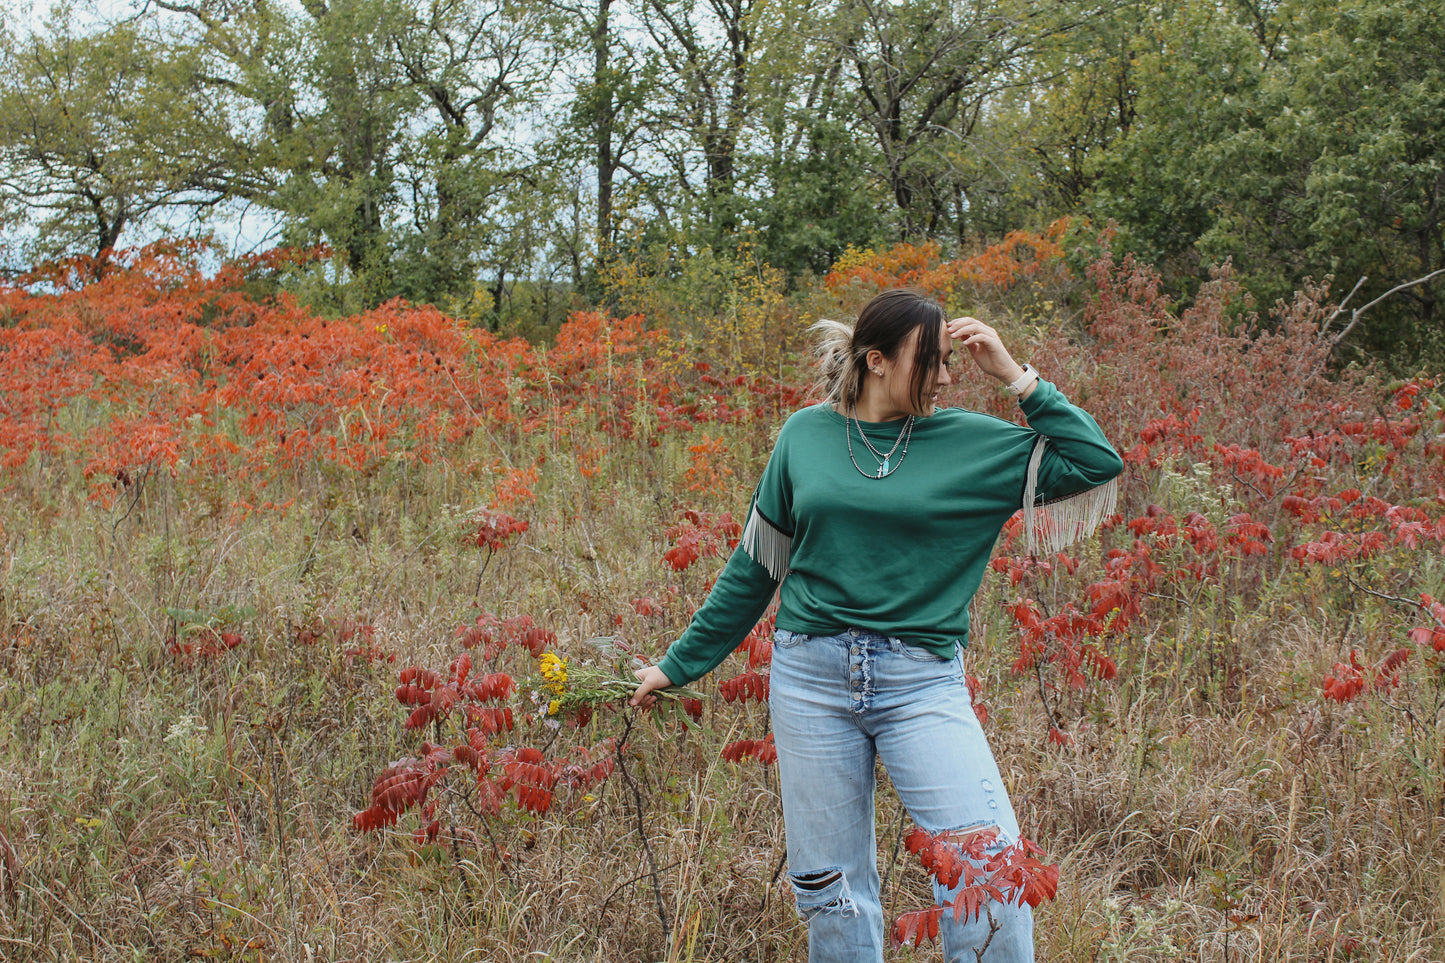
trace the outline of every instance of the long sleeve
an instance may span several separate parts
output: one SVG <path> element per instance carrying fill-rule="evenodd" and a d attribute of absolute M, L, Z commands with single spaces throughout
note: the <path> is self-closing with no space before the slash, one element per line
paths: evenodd
<path fill-rule="evenodd" d="M 753 559 L 741 545 L 733 553 L 703 604 L 696 612 L 686 631 L 669 648 L 659 666 L 674 684 L 682 685 L 704 676 L 729 656 L 762 616 L 772 599 L 778 583 L 764 566 Z"/>
<path fill-rule="evenodd" d="M 789 430 L 785 424 L 754 494 L 740 542 L 683 635 L 671 645 L 660 666 L 674 684 L 684 684 L 705 675 L 727 658 L 759 620 L 788 571 L 794 531 L 787 454 Z"/>
<path fill-rule="evenodd" d="M 1050 384 L 1041 382 L 1021 405 L 1029 425 L 962 409 L 945 409 L 911 423 L 853 424 L 826 403 L 795 412 L 783 427 L 753 499 L 740 542 L 702 606 L 660 664 L 674 683 L 692 682 L 720 664 L 754 626 L 779 588 L 778 627 L 807 635 L 832 633 L 852 626 L 883 632 L 947 657 L 968 640 L 968 604 L 979 587 L 1000 530 L 1021 505 L 1028 506 L 1030 551 L 1037 540 L 1050 550 L 1092 531 L 1114 508 L 1115 481 L 1124 464 L 1093 419 Z M 851 450 L 853 432 L 863 431 L 885 451 L 895 446 L 906 424 L 912 435 L 899 448 L 898 468 L 882 478 L 861 470 Z"/>
<path fill-rule="evenodd" d="M 1045 551 L 1059 551 L 1076 539 L 1095 530 L 1103 518 L 1114 511 L 1117 493 L 1116 477 L 1123 471 L 1124 463 L 1091 416 L 1069 403 L 1063 393 L 1050 383 L 1042 381 L 1021 405 L 1030 427 L 1040 436 L 1031 455 L 1023 500 L 1028 550 L 1035 553 L 1040 540 Z"/>
<path fill-rule="evenodd" d="M 1124 463 L 1092 417 L 1083 410 L 1072 405 L 1059 389 L 1047 381 L 1040 381 L 1034 391 L 1020 406 L 1031 428 L 1047 439 L 1039 471 L 1038 486 L 1041 497 L 1046 500 L 1058 498 L 1107 483 L 1123 471 Z"/>

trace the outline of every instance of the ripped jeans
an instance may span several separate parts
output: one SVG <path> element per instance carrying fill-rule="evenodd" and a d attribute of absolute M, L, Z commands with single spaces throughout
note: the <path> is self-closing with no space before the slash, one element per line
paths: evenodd
<path fill-rule="evenodd" d="M 800 916 L 809 923 L 809 963 L 877 963 L 883 958 L 884 922 L 879 890 L 874 819 L 875 759 L 881 759 L 905 807 L 917 825 L 931 833 L 997 825 L 1000 847 L 1017 841 L 1019 829 L 998 769 L 971 704 L 960 654 L 949 661 L 896 639 L 864 630 L 852 629 L 835 636 L 810 636 L 777 630 L 771 672 L 770 709 L 778 754 L 790 876 Z M 1034 960 L 1032 911 L 1028 908 L 994 902 L 978 917 L 955 922 L 951 909 L 943 913 L 941 928 L 945 958 L 952 963 L 977 963 L 976 949 L 987 943 L 982 963 L 1016 963 Z M 935 883 L 935 897 L 942 904 L 954 893 Z M 998 927 L 990 939 L 990 915 Z"/>

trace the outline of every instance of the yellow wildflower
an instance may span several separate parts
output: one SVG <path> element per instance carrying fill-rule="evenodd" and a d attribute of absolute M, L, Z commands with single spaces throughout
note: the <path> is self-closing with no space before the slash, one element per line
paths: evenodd
<path fill-rule="evenodd" d="M 555 699 L 548 702 L 547 713 L 548 716 L 556 715 L 560 709 L 560 701 Z"/>
<path fill-rule="evenodd" d="M 563 685 L 567 679 L 567 661 L 548 651 L 539 658 L 540 670 L 543 677 L 550 682 Z"/>

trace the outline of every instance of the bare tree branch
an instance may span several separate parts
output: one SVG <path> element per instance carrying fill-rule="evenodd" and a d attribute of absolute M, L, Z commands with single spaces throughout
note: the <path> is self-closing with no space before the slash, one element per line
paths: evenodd
<path fill-rule="evenodd" d="M 1438 277 L 1445 276 L 1445 267 L 1422 277 L 1401 284 L 1380 295 L 1363 306 L 1351 312 L 1351 319 L 1348 325 L 1336 334 L 1330 337 L 1331 346 L 1337 346 L 1356 326 L 1366 311 L 1395 294 L 1427 283 Z M 1343 301 L 1341 306 L 1329 320 L 1332 321 L 1343 309 Z M 1360 283 L 1366 280 L 1362 278 Z"/>

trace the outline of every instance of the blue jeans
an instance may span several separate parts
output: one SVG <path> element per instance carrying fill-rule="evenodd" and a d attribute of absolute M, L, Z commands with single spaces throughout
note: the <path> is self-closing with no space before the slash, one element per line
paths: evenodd
<path fill-rule="evenodd" d="M 876 963 L 882 959 L 884 935 L 874 822 L 875 759 L 881 759 L 912 820 L 929 833 L 997 826 L 999 848 L 1017 841 L 1019 829 L 1003 783 L 972 706 L 960 655 L 950 660 L 869 630 L 851 629 L 837 636 L 807 636 L 778 629 L 773 650 L 770 708 L 778 753 L 790 877 L 799 914 L 809 924 L 809 963 Z M 987 912 L 955 923 L 952 910 L 944 910 L 941 929 L 945 958 L 952 963 L 978 963 L 974 950 L 987 942 L 983 963 L 1015 963 L 1034 960 L 1032 912 L 1028 906 L 990 903 Z M 942 904 L 954 893 L 935 883 L 935 896 Z"/>

